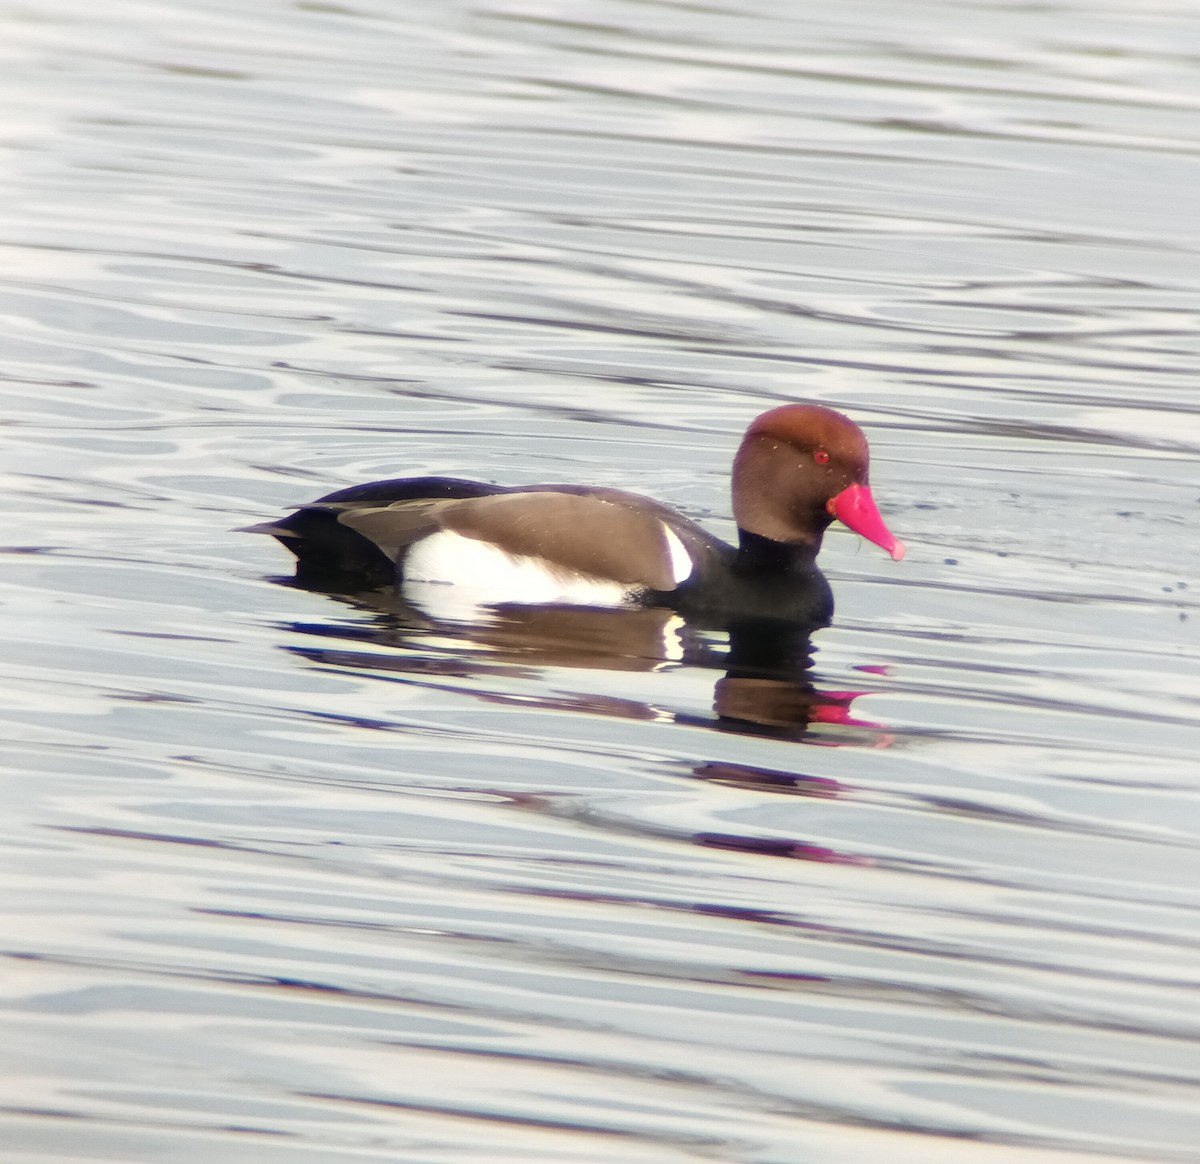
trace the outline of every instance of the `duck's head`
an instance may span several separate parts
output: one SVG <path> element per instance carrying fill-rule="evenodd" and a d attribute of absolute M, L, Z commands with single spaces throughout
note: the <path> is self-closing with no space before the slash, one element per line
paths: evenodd
<path fill-rule="evenodd" d="M 869 487 L 869 450 L 865 436 L 856 424 L 837 411 L 818 405 L 790 404 L 761 414 L 748 428 L 734 461 L 732 482 L 733 510 L 739 529 L 779 543 L 819 547 L 825 529 L 835 518 L 897 559 L 904 557 L 905 546 L 891 534 L 879 513 Z"/>

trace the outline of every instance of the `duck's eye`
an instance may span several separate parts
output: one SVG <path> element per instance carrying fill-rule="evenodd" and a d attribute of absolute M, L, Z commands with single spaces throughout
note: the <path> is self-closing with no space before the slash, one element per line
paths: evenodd
<path fill-rule="evenodd" d="M 828 452 L 823 449 L 817 449 L 814 454 L 814 459 L 817 464 L 823 465 L 828 463 L 830 459 Z"/>

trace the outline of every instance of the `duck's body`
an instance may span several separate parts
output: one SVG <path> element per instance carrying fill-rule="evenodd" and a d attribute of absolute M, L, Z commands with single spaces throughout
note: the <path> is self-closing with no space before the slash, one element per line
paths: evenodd
<path fill-rule="evenodd" d="M 646 604 L 672 607 L 687 615 L 721 618 L 777 618 L 823 626 L 832 615 L 832 594 L 816 563 L 823 533 L 835 516 L 898 558 L 904 549 L 887 530 L 874 505 L 867 482 L 867 445 L 858 427 L 840 414 L 820 406 L 788 405 L 760 416 L 749 428 L 734 463 L 733 496 L 740 541 L 736 547 L 720 540 L 686 517 L 651 499 L 616 489 L 555 484 L 509 488 L 454 478 L 428 477 L 381 481 L 337 491 L 278 521 L 249 528 L 275 536 L 298 557 L 298 573 L 310 580 L 353 577 L 360 587 L 449 581 L 488 596 L 479 601 L 577 602 L 589 605 Z"/>

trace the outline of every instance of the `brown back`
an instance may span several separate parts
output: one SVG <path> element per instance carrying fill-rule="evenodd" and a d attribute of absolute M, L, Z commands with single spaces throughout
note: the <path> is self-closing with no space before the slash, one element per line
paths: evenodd
<path fill-rule="evenodd" d="M 371 540 L 396 562 L 408 545 L 440 529 L 494 544 L 509 554 L 542 557 L 553 567 L 631 586 L 670 592 L 676 585 L 663 522 L 654 514 L 614 500 L 593 495 L 531 490 L 464 499 L 403 501 L 383 506 L 339 505 L 338 521 Z"/>

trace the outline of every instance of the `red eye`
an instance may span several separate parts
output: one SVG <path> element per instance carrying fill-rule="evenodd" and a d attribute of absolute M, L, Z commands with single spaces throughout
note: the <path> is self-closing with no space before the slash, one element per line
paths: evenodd
<path fill-rule="evenodd" d="M 819 464 L 823 465 L 828 463 L 830 459 L 828 452 L 822 449 L 818 449 L 814 454 L 814 460 Z"/>

